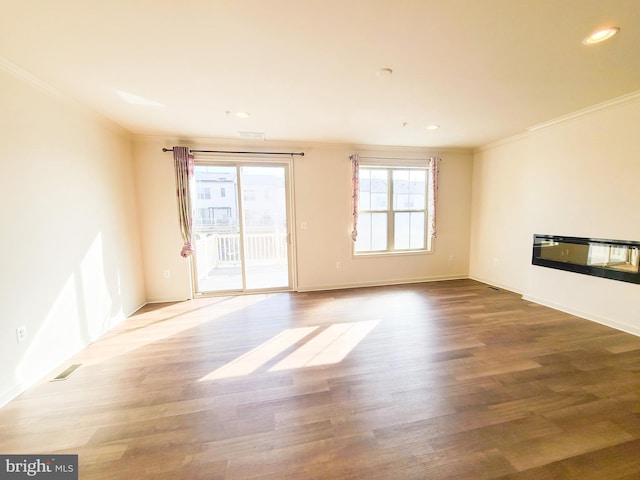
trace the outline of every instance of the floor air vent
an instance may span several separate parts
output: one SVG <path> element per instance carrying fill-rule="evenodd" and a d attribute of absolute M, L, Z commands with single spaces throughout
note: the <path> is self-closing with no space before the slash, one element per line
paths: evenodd
<path fill-rule="evenodd" d="M 66 369 L 52 380 L 53 381 L 60 381 L 65 380 L 77 369 L 82 365 L 80 364 L 73 364 Z"/>

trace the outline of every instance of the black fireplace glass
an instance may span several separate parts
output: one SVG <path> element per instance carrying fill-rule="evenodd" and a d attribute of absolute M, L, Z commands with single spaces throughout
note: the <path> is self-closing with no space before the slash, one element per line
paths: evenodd
<path fill-rule="evenodd" d="M 535 234 L 533 242 L 532 264 L 552 268 L 628 282 L 640 284 L 640 242 L 631 241 Z"/>

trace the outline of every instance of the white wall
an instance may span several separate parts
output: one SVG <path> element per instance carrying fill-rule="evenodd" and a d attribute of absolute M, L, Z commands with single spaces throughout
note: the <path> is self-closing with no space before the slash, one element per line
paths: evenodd
<path fill-rule="evenodd" d="M 297 289 L 301 291 L 467 277 L 468 266 L 472 153 L 467 151 L 448 151 L 434 152 L 429 150 L 352 147 L 345 145 L 300 144 L 292 145 L 268 143 L 252 144 L 204 142 L 159 138 L 138 138 L 134 149 L 138 186 L 147 296 L 149 301 L 181 300 L 190 297 L 189 263 L 179 256 L 181 244 L 176 211 L 172 156 L 160 149 L 174 145 L 188 145 L 192 148 L 231 150 L 261 149 L 281 151 L 304 151 L 305 155 L 294 159 L 294 194 L 297 283 Z M 348 156 L 355 152 L 385 154 L 397 157 L 425 158 L 436 153 L 441 157 L 438 236 L 433 254 L 370 258 L 354 258 L 352 254 L 351 227 L 351 168 Z M 171 270 L 171 278 L 164 278 L 163 270 Z M 301 222 L 306 222 L 308 228 L 300 229 Z M 336 262 L 340 262 L 342 268 L 336 269 Z"/>
<path fill-rule="evenodd" d="M 638 220 L 640 165 L 638 158 L 640 143 L 637 127 L 640 123 L 640 99 L 636 94 L 623 102 L 612 102 L 607 106 L 577 115 L 531 132 L 527 135 L 476 152 L 474 162 L 472 229 L 470 276 L 523 293 L 525 298 L 640 335 L 640 285 L 593 277 L 530 265 L 533 233 L 640 241 L 640 224 Z M 492 262 L 495 258 L 501 259 L 497 266 Z"/>
<path fill-rule="evenodd" d="M 132 162 L 131 143 L 129 136 L 76 106 L 72 102 L 55 96 L 29 82 L 27 76 L 0 68 L 0 138 L 2 165 L 0 215 L 2 226 L 0 239 L 0 406 L 43 376 L 56 373 L 53 369 L 143 304 L 144 296 Z M 17 343 L 16 327 L 26 326 L 27 340 Z"/>

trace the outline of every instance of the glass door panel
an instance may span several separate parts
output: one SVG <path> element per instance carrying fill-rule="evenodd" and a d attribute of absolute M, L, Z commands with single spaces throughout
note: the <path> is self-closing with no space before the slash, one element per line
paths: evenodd
<path fill-rule="evenodd" d="M 243 238 L 246 290 L 289 287 L 288 238 L 285 166 L 241 166 Z"/>
<path fill-rule="evenodd" d="M 240 223 L 237 181 L 237 167 L 233 165 L 195 165 L 196 192 L 193 196 L 194 205 L 193 232 L 195 248 L 195 288 L 198 293 L 229 290 L 243 290 L 241 255 L 240 256 Z"/>

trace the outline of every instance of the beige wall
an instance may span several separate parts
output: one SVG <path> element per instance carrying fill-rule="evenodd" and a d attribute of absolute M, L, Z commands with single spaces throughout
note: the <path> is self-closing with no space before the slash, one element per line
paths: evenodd
<path fill-rule="evenodd" d="M 640 335 L 640 286 L 626 283 L 531 265 L 531 246 L 533 233 L 631 240 L 640 241 L 640 224 L 638 220 L 640 164 L 638 157 L 640 142 L 636 126 L 640 124 L 640 99 L 636 96 L 624 102 L 615 103 L 533 131 L 528 135 L 476 152 L 474 164 L 472 232 L 470 276 L 523 293 L 526 298 Z M 499 266 L 493 263 L 494 258 L 500 258 Z"/>
<path fill-rule="evenodd" d="M 528 191 L 527 186 L 530 161 L 529 138 L 524 137 L 489 149 L 476 152 L 474 157 L 472 203 L 470 261 L 470 274 L 475 279 L 520 293 L 524 292 L 526 276 L 522 273 L 527 269 L 531 255 L 530 249 L 531 237 Z"/>
<path fill-rule="evenodd" d="M 146 292 L 147 302 L 180 301 L 191 297 L 189 262 L 179 255 L 183 244 L 178 224 L 172 153 L 162 153 L 162 147 L 171 147 L 172 142 L 142 141 L 138 139 L 134 144 L 136 189 L 138 201 L 138 215 L 141 235 L 144 270 L 143 274 Z M 164 271 L 169 271 L 169 279 L 164 276 Z"/>
<path fill-rule="evenodd" d="M 355 286 L 413 282 L 466 277 L 468 273 L 471 168 L 472 164 L 470 152 L 436 152 L 399 149 L 349 148 L 345 146 L 332 148 L 313 147 L 305 150 L 305 158 L 296 160 L 295 169 L 298 264 L 298 290 L 339 288 Z M 350 235 L 352 225 L 351 208 L 351 165 L 347 157 L 355 151 L 362 155 L 401 157 L 407 158 L 428 157 L 433 153 L 441 157 L 438 220 L 438 234 L 432 254 L 367 257 L 353 257 Z M 306 230 L 299 229 L 302 220 L 309 224 Z M 340 262 L 342 268 L 336 269 L 336 262 Z"/>
<path fill-rule="evenodd" d="M 0 144 L 2 148 L 2 166 L 0 258 L 2 269 L 0 284 L 0 406 L 29 385 L 46 375 L 54 368 L 138 308 L 145 301 L 142 274 L 130 140 L 127 135 L 76 106 L 37 87 L 25 77 L 0 69 Z M 27 329 L 27 340 L 17 343 L 16 328 L 23 326 Z"/>
<path fill-rule="evenodd" d="M 261 143 L 258 148 L 282 151 L 304 151 L 305 157 L 295 157 L 293 167 L 297 286 L 299 291 L 467 277 L 468 273 L 470 206 L 472 156 L 470 152 L 460 151 L 433 152 L 426 150 L 364 148 L 335 145 L 294 145 Z M 429 156 L 433 153 L 442 157 L 440 180 L 439 231 L 433 254 L 369 258 L 354 258 L 352 254 L 350 205 L 351 199 L 351 167 L 348 158 L 352 152 L 410 158 Z M 172 159 L 171 153 L 162 153 L 161 148 L 185 143 L 194 148 L 232 150 L 256 148 L 255 144 L 247 145 L 181 141 L 174 139 L 138 138 L 134 149 L 137 175 L 147 297 L 151 301 L 164 301 L 188 298 L 190 291 L 189 263 L 179 256 L 181 245 L 176 213 Z M 172 271 L 169 280 L 162 275 L 165 270 Z M 308 225 L 306 229 L 300 229 L 302 221 Z M 338 261 L 341 269 L 335 268 Z"/>

